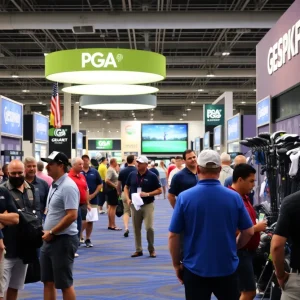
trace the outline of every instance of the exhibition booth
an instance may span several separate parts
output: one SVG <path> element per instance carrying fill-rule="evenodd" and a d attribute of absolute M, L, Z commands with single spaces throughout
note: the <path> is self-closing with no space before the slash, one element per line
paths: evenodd
<path fill-rule="evenodd" d="M 108 159 L 113 157 L 117 159 L 118 163 L 121 163 L 122 159 L 121 148 L 121 140 L 119 139 L 88 139 L 88 153 L 91 158 L 95 158 L 99 159 L 102 157 L 107 157 Z"/>
<path fill-rule="evenodd" d="M 19 103 L 8 98 L 0 95 L 0 105 L 1 117 L 0 121 L 1 135 L 1 165 L 9 162 L 13 159 L 22 159 L 23 155 L 22 147 L 23 127 L 23 104 Z"/>
<path fill-rule="evenodd" d="M 48 142 L 49 118 L 43 115 L 36 113 L 28 115 L 24 115 L 23 122 L 24 127 L 23 138 L 23 148 L 25 156 L 34 156 L 38 162 L 42 157 L 48 157 Z"/>

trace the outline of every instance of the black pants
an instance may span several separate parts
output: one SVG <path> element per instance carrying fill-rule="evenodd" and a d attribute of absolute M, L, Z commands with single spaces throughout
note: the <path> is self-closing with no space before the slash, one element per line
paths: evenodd
<path fill-rule="evenodd" d="M 194 274 L 185 268 L 184 271 L 183 279 L 185 287 L 185 292 L 186 300 L 210 300 L 213 293 L 218 300 L 238 300 L 240 295 L 238 288 L 238 278 L 236 272 L 230 276 L 220 277 L 211 277 L 207 278 L 198 276 Z"/>

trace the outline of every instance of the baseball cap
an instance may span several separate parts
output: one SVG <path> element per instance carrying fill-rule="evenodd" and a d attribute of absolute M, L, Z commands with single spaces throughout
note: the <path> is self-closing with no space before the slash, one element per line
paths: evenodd
<path fill-rule="evenodd" d="M 198 157 L 198 165 L 205 168 L 217 168 L 221 166 L 221 161 L 220 156 L 216 151 L 212 150 L 202 150 Z M 207 167 L 207 164 L 211 164 L 209 165 Z M 211 165 L 212 164 L 214 165 Z"/>
<path fill-rule="evenodd" d="M 41 158 L 42 161 L 49 163 L 54 162 L 63 164 L 68 165 L 69 163 L 68 157 L 62 152 L 53 151 L 47 158 Z"/>
<path fill-rule="evenodd" d="M 136 160 L 137 162 L 142 163 L 148 164 L 148 158 L 145 156 L 139 156 Z"/>

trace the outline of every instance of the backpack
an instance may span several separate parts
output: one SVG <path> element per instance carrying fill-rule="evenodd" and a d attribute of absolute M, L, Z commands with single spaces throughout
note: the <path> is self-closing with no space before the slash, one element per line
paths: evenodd
<path fill-rule="evenodd" d="M 19 221 L 16 239 L 17 241 L 18 257 L 22 259 L 24 264 L 29 263 L 36 259 L 36 250 L 42 246 L 43 242 L 42 238 L 43 234 L 43 230 L 42 223 L 34 209 L 31 212 L 29 208 L 21 208 L 15 198 L 18 198 L 17 194 L 12 190 L 9 190 L 10 193 L 18 210 L 17 212 L 19 215 Z M 27 193 L 29 199 L 33 197 L 33 207 L 35 207 L 35 198 L 32 189 L 26 189 Z"/>

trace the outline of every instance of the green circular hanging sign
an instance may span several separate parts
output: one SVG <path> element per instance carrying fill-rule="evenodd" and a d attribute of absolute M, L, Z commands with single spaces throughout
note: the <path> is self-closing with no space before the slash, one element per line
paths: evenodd
<path fill-rule="evenodd" d="M 111 84 L 115 83 L 122 84 L 142 84 L 155 82 L 163 80 L 166 76 L 166 59 L 163 55 L 156 53 L 147 51 L 124 49 L 96 48 L 90 49 L 79 49 L 58 51 L 48 54 L 45 58 L 45 75 L 48 80 L 64 83 L 87 84 Z"/>

